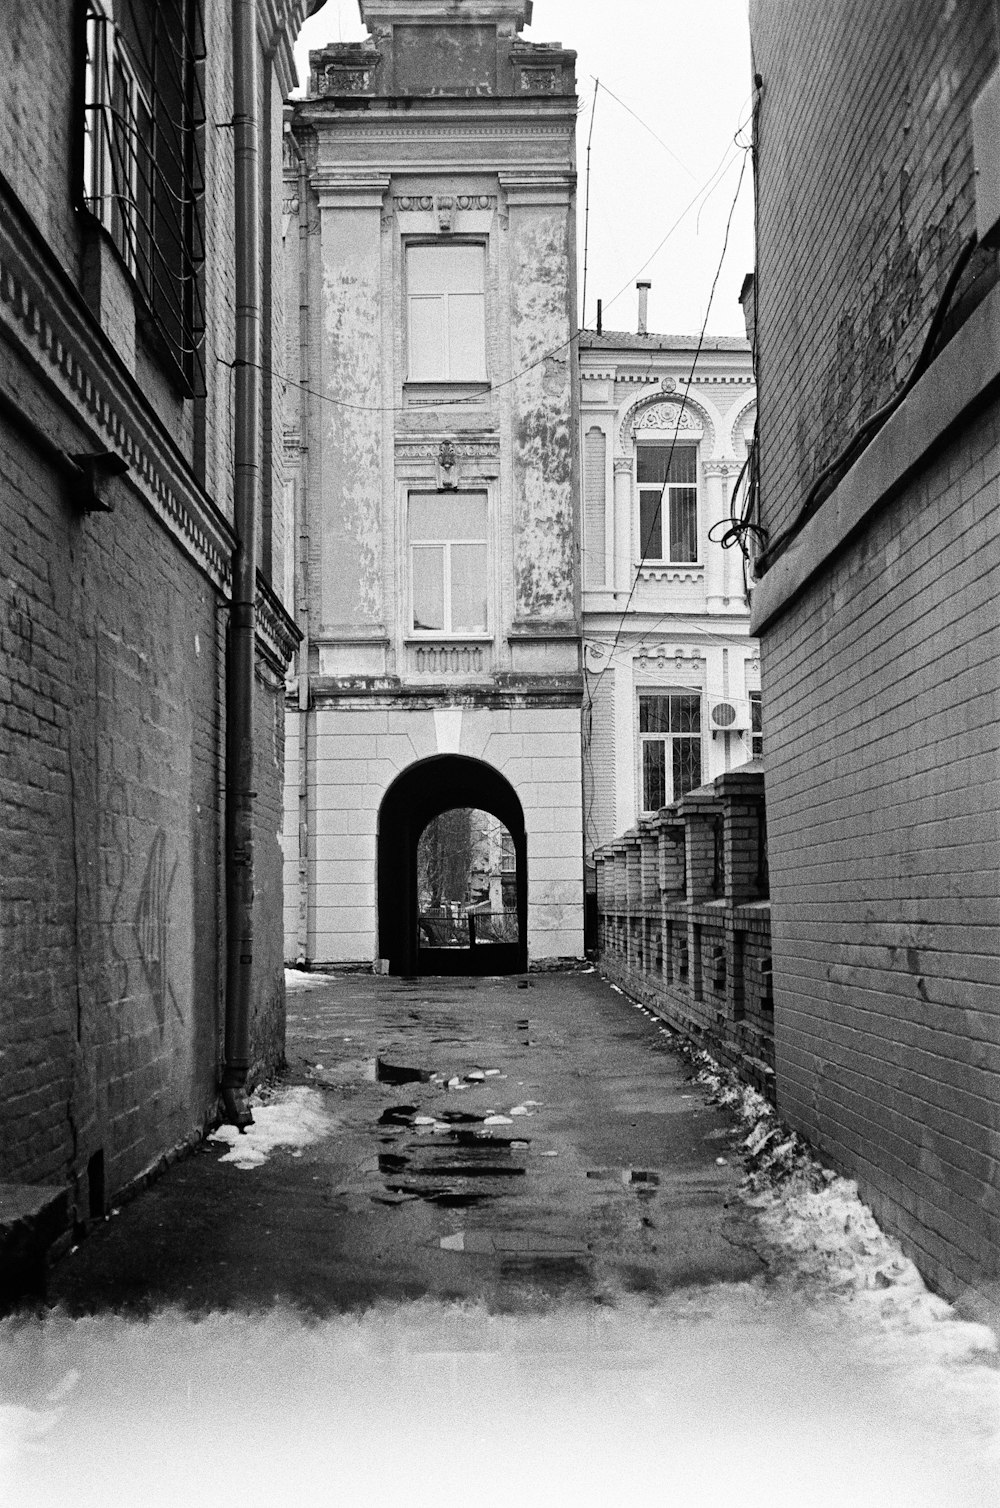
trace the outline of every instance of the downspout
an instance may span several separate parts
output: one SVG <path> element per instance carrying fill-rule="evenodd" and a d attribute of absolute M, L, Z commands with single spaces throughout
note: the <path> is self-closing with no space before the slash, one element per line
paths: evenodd
<path fill-rule="evenodd" d="M 309 279 L 308 171 L 304 153 L 292 135 L 297 156 L 298 178 L 299 295 L 300 464 L 296 502 L 300 515 L 296 520 L 298 534 L 296 550 L 298 565 L 295 600 L 302 605 L 297 619 L 303 636 L 299 651 L 298 701 L 299 717 L 299 924 L 297 945 L 299 963 L 307 963 L 309 955 L 309 872 L 310 858 L 309 761 L 310 711 L 310 610 L 308 485 L 302 486 L 302 446 L 306 452 L 306 467 L 311 463 L 310 430 L 311 414 L 308 398 L 310 374 Z"/>
<path fill-rule="evenodd" d="M 235 233 L 234 525 L 236 542 L 232 557 L 232 593 L 228 631 L 226 694 L 226 980 L 224 1058 L 221 1089 L 225 1120 L 241 1128 L 253 1122 L 245 1097 L 250 1064 L 250 1027 L 254 943 L 253 740 L 256 569 L 259 524 L 260 322 L 258 133 L 256 75 L 256 0 L 232 0 L 233 112 Z"/>

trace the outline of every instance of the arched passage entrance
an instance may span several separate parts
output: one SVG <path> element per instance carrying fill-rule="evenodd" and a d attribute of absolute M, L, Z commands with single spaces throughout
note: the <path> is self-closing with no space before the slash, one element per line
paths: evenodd
<path fill-rule="evenodd" d="M 378 839 L 378 877 L 379 955 L 388 960 L 391 974 L 445 973 L 474 974 L 523 972 L 527 967 L 527 847 L 522 806 L 513 788 L 496 770 L 482 762 L 457 755 L 446 755 L 422 761 L 402 773 L 388 789 L 380 808 Z M 418 925 L 418 845 L 427 826 L 444 813 L 465 808 L 491 813 L 512 837 L 516 866 L 517 940 L 477 948 L 473 929 L 472 945 L 452 948 L 432 947 L 425 928 L 422 943 Z"/>

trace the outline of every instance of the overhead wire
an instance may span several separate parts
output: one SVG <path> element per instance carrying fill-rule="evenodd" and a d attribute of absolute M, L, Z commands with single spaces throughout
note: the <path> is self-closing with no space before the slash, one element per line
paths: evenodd
<path fill-rule="evenodd" d="M 584 757 L 589 766 L 589 800 L 584 815 L 585 844 L 590 844 L 595 785 L 591 749 L 595 700 L 605 676 L 616 655 L 628 615 L 646 560 L 646 542 L 640 541 L 640 559 L 635 568 L 627 599 L 618 616 L 618 624 L 607 659 L 592 685 L 585 659 L 583 667 L 585 692 L 583 743 Z M 697 344 L 686 386 L 691 386 L 704 343 L 712 306 L 728 247 L 732 223 L 745 175 L 747 158 L 752 155 L 752 148 L 741 147 L 743 158 L 736 187 L 727 217 L 722 248 L 710 289 Z M 684 411 L 684 403 L 682 399 L 676 425 L 671 439 L 659 497 L 651 528 L 647 532 L 647 541 L 656 523 L 661 519 L 663 503 L 669 481 L 670 469 Z"/>

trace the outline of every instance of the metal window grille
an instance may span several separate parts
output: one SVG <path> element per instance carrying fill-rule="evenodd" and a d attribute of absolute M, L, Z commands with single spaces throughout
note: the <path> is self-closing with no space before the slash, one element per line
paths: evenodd
<path fill-rule="evenodd" d="M 755 758 L 762 758 L 763 752 L 762 694 L 758 692 L 750 692 L 752 755 Z"/>
<path fill-rule="evenodd" d="M 202 211 L 204 192 L 203 161 L 204 106 L 202 76 L 205 53 L 201 0 L 113 0 L 86 0 L 83 120 L 83 204 L 111 238 L 140 295 L 139 320 L 161 355 L 170 362 L 187 396 L 203 387 L 204 312 L 201 275 L 204 258 Z"/>
<path fill-rule="evenodd" d="M 696 693 L 641 695 L 639 699 L 639 731 L 642 771 L 642 811 L 652 812 L 674 801 L 702 783 L 701 697 Z"/>

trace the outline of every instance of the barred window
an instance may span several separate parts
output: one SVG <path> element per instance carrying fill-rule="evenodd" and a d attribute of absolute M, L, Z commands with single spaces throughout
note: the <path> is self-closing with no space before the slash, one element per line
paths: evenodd
<path fill-rule="evenodd" d="M 111 239 L 139 294 L 139 323 L 187 396 L 201 387 L 204 322 L 200 274 L 204 258 L 202 213 L 204 111 L 201 78 L 204 50 L 201 0 L 85 0 L 85 66 L 83 100 L 83 204 Z"/>
<path fill-rule="evenodd" d="M 639 696 L 639 732 L 643 812 L 651 813 L 675 801 L 702 783 L 701 697 L 696 693 L 659 693 Z"/>
<path fill-rule="evenodd" d="M 750 697 L 752 748 L 752 757 L 756 759 L 763 757 L 763 728 L 762 705 L 762 693 L 758 692 L 750 692 Z"/>

